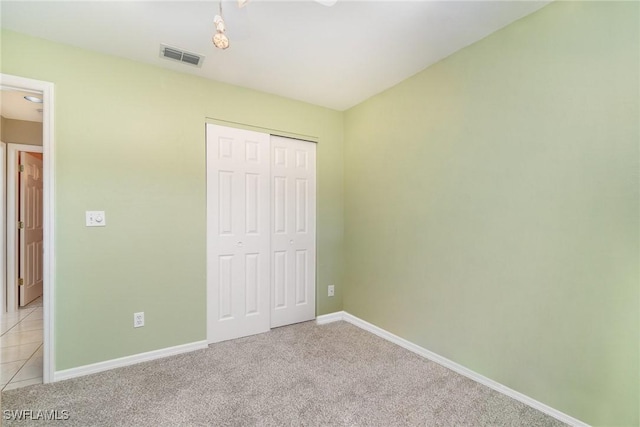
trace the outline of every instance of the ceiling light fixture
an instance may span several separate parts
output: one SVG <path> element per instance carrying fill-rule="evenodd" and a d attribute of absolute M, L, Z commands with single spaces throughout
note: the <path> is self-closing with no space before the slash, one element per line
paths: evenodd
<path fill-rule="evenodd" d="M 224 21 L 222 17 L 222 5 L 220 0 L 219 7 L 219 13 L 214 18 L 214 22 L 216 29 L 216 33 L 213 35 L 212 40 L 214 46 L 220 49 L 227 49 L 229 46 L 229 40 L 225 34 L 224 34 L 226 29 Z"/>
<path fill-rule="evenodd" d="M 43 103 L 43 100 L 40 98 L 33 96 L 24 96 L 24 100 L 25 99 L 31 102 L 38 103 Z"/>
<path fill-rule="evenodd" d="M 228 48 L 230 44 L 228 37 L 225 34 L 226 28 L 222 14 L 222 0 L 219 0 L 219 12 L 214 18 L 214 22 L 216 31 L 212 38 L 212 41 L 215 47 L 223 50 Z M 325 6 L 333 6 L 338 0 L 315 0 L 316 2 Z M 251 0 L 236 0 L 238 8 L 242 8 L 246 6 Z"/>

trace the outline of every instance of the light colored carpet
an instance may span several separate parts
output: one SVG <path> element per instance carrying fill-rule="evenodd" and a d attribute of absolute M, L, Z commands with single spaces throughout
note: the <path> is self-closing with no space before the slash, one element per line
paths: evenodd
<path fill-rule="evenodd" d="M 61 426 L 281 426 L 393 426 L 397 425 L 446 426 L 562 426 L 559 421 L 345 322 L 338 322 L 321 326 L 308 322 L 276 329 L 268 333 L 213 345 L 203 350 L 52 384 L 31 386 L 2 393 L 2 409 L 69 410 L 70 420 L 49 423 Z M 16 422 L 4 420 L 4 425 L 48 425 L 44 421 Z"/>

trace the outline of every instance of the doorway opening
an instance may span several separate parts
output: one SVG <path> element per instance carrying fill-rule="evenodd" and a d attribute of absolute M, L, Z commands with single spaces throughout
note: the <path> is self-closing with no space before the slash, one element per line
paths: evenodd
<path fill-rule="evenodd" d="M 1 366 L 0 389 L 7 390 L 34 384 L 51 382 L 53 378 L 53 308 L 51 303 L 53 292 L 53 253 L 52 249 L 53 233 L 53 158 L 53 87 L 51 83 L 2 74 L 0 95 L 2 99 L 0 110 L 0 183 L 1 193 L 0 262 L 3 268 L 0 277 L 0 360 Z"/>

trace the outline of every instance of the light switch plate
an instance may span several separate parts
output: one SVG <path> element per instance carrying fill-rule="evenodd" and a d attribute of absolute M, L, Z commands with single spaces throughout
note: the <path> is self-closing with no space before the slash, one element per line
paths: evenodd
<path fill-rule="evenodd" d="M 99 227 L 106 226 L 106 217 L 104 211 L 86 211 L 86 227 Z"/>

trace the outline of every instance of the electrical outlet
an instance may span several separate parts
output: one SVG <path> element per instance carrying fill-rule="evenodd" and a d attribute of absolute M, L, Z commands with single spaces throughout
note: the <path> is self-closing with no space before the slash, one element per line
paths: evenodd
<path fill-rule="evenodd" d="M 335 286 L 333 285 L 329 285 L 328 288 L 328 295 L 329 297 L 333 297 L 335 293 Z"/>
<path fill-rule="evenodd" d="M 145 326 L 144 325 L 144 312 L 137 312 L 139 313 L 134 313 L 134 328 L 141 327 Z"/>

